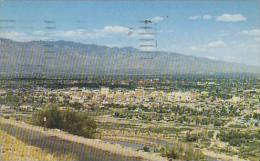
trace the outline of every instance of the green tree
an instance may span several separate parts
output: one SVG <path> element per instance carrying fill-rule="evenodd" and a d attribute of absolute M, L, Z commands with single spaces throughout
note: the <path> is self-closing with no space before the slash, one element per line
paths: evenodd
<path fill-rule="evenodd" d="M 89 138 L 95 138 L 95 134 L 97 133 L 96 128 L 97 130 L 97 125 L 95 121 L 89 117 L 86 113 L 81 113 L 73 111 L 68 110 L 64 111 L 58 110 L 57 106 L 55 105 L 46 106 L 43 110 L 36 113 L 33 118 L 34 118 L 33 123 L 37 125 L 46 127 L 47 128 L 56 129 L 60 129 L 76 135 L 83 136 Z M 44 118 L 46 118 L 46 121 L 44 121 Z"/>

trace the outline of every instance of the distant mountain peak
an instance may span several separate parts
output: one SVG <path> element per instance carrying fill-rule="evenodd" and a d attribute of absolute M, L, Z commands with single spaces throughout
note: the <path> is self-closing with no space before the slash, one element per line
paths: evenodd
<path fill-rule="evenodd" d="M 111 47 L 92 44 L 84 44 L 76 42 L 66 41 L 61 40 L 57 41 L 42 41 L 20 42 L 0 38 L 0 59 L 0 74 L 5 76 L 30 75 L 53 77 L 71 76 L 96 74 L 99 75 L 160 75 L 188 74 L 231 73 L 257 73 L 259 72 L 256 67 L 249 66 L 236 63 L 232 63 L 191 56 L 184 55 L 172 52 L 166 52 L 160 51 L 153 53 L 141 53 L 138 49 L 131 47 Z"/>

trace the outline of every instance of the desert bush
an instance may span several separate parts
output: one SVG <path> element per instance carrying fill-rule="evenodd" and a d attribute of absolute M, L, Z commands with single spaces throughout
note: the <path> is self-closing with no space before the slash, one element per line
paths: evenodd
<path fill-rule="evenodd" d="M 69 132 L 69 133 L 90 138 L 94 138 L 96 133 L 97 126 L 96 122 L 92 119 L 85 113 L 81 113 L 73 111 L 67 110 L 63 111 L 59 110 L 58 109 L 56 105 L 49 105 L 42 110 L 37 112 L 33 117 L 33 124 L 44 127 L 54 129 L 58 129 Z M 46 119 L 46 121 L 44 121 L 44 116 Z"/>
<path fill-rule="evenodd" d="M 186 141 L 190 142 L 194 142 L 198 140 L 198 135 L 197 134 L 193 134 L 189 132 L 187 132 L 186 135 Z"/>
<path fill-rule="evenodd" d="M 148 146 L 144 146 L 143 149 L 145 152 L 150 152 L 150 148 Z"/>
<path fill-rule="evenodd" d="M 200 150 L 196 149 L 193 147 L 188 145 L 186 146 L 183 144 L 177 144 L 177 145 L 170 148 L 166 147 L 162 152 L 164 153 L 162 155 L 172 159 L 182 160 L 186 160 L 201 161 L 205 160 L 205 156 Z"/>

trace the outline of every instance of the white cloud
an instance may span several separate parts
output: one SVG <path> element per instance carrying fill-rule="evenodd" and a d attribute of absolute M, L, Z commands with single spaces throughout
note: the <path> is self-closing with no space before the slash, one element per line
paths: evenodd
<path fill-rule="evenodd" d="M 189 48 L 190 50 L 195 51 L 204 51 L 214 48 L 220 48 L 225 47 L 227 46 L 225 42 L 221 40 L 216 40 L 218 41 L 212 41 L 206 44 L 200 45 L 194 45 Z"/>
<path fill-rule="evenodd" d="M 0 32 L 0 37 L 19 41 L 23 41 L 42 40 L 58 40 L 62 39 L 74 41 L 83 41 L 88 39 L 92 39 L 109 36 L 109 35 L 114 34 L 118 35 L 119 36 L 129 36 L 130 29 L 126 27 L 120 26 L 105 26 L 105 27 L 101 29 L 87 30 L 83 29 L 69 30 L 60 30 L 49 32 L 40 30 L 31 32 L 29 35 L 29 33 L 25 33 L 13 31 L 5 32 Z M 131 36 L 134 35 L 133 33 Z"/>
<path fill-rule="evenodd" d="M 190 20 L 200 20 L 198 19 L 208 20 L 212 19 L 212 16 L 208 14 L 201 16 L 199 15 L 195 16 L 191 16 L 187 18 Z"/>
<path fill-rule="evenodd" d="M 226 45 L 224 41 L 220 40 L 216 41 L 213 41 L 208 43 L 207 46 L 207 47 L 212 48 L 225 47 Z"/>
<path fill-rule="evenodd" d="M 101 31 L 100 29 L 101 32 L 108 33 L 125 34 L 128 34 L 130 30 L 129 28 L 121 26 L 105 26 Z"/>
<path fill-rule="evenodd" d="M 18 32 L 12 31 L 8 32 L 2 32 L 0 33 L 0 37 L 12 37 L 23 36 L 23 34 Z"/>
<path fill-rule="evenodd" d="M 151 17 L 151 21 L 155 23 L 156 23 L 160 22 L 164 20 L 164 18 L 160 16 L 156 16 L 152 18 Z"/>
<path fill-rule="evenodd" d="M 239 33 L 239 34 L 244 35 L 251 36 L 255 36 L 260 37 L 260 29 L 254 29 L 250 30 L 244 30 L 240 32 Z"/>
<path fill-rule="evenodd" d="M 193 51 L 202 51 L 204 49 L 201 47 L 197 46 L 193 45 L 195 46 L 191 46 L 189 49 Z"/>
<path fill-rule="evenodd" d="M 191 16 L 187 18 L 190 20 L 196 20 L 201 19 L 201 16 Z"/>
<path fill-rule="evenodd" d="M 204 15 L 202 18 L 205 20 L 209 20 L 213 17 L 210 15 Z"/>
<path fill-rule="evenodd" d="M 219 59 L 213 56 L 204 56 L 207 58 L 213 60 L 219 60 Z"/>
<path fill-rule="evenodd" d="M 14 31 L 10 31 L 6 32 L 0 32 L 0 37 L 3 38 L 15 40 L 22 41 L 29 41 L 30 39 L 30 37 L 27 37 L 26 34 Z"/>
<path fill-rule="evenodd" d="M 256 41 L 258 44 L 260 41 L 260 29 L 253 29 L 249 30 L 244 30 L 237 33 L 240 35 L 242 35 L 250 37 Z"/>
<path fill-rule="evenodd" d="M 229 22 L 234 22 L 245 21 L 247 18 L 241 14 L 231 14 L 225 13 L 221 15 L 216 17 L 216 21 Z"/>
<path fill-rule="evenodd" d="M 120 26 L 106 26 L 101 29 L 88 30 L 80 29 L 74 30 L 60 31 L 56 31 L 54 32 L 55 36 L 59 37 L 76 38 L 94 38 L 103 37 L 107 36 L 111 34 L 126 35 L 130 32 L 130 29 L 126 27 Z"/>
<path fill-rule="evenodd" d="M 84 30 L 67 30 L 69 31 L 65 31 L 57 32 L 57 35 L 67 37 L 76 37 L 88 34 L 89 33 Z"/>

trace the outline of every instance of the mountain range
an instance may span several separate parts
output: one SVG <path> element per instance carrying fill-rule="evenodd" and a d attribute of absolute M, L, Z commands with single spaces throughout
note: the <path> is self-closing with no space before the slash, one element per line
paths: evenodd
<path fill-rule="evenodd" d="M 56 78 L 85 76 L 90 75 L 163 75 L 186 74 L 204 74 L 227 73 L 259 73 L 257 67 L 241 64 L 215 60 L 192 56 L 183 55 L 178 53 L 158 51 L 154 52 L 144 52 L 132 47 L 124 47 L 120 48 L 116 47 L 111 47 L 89 44 L 85 44 L 67 41 L 41 41 L 19 42 L 7 39 L 0 38 L 0 77 L 31 77 L 48 78 L 52 77 Z"/>

